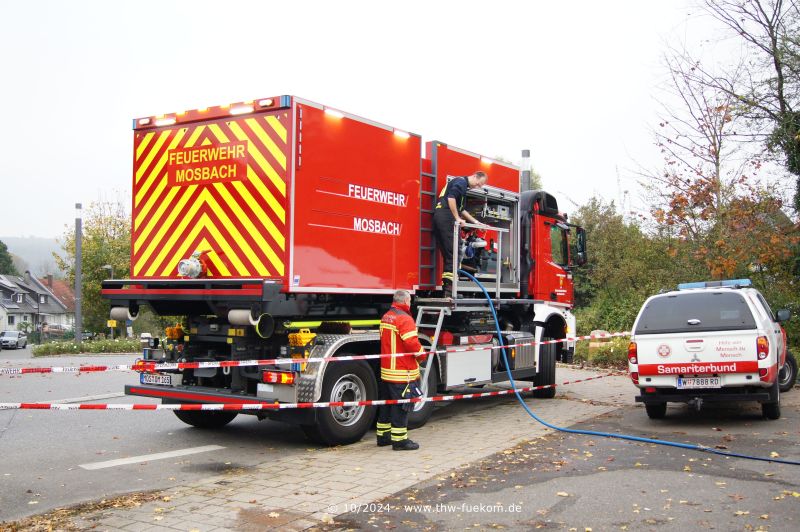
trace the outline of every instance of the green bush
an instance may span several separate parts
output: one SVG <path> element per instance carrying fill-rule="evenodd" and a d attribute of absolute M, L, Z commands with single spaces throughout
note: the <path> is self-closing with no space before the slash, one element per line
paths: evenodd
<path fill-rule="evenodd" d="M 138 353 L 142 350 L 138 339 L 100 339 L 102 340 L 85 341 L 80 344 L 73 341 L 56 341 L 34 346 L 32 350 L 34 356 L 41 356 L 65 354 L 98 353 Z"/>
<path fill-rule="evenodd" d="M 626 337 L 615 337 L 603 342 L 597 347 L 590 347 L 590 341 L 581 341 L 576 344 L 575 357 L 575 362 L 584 363 L 595 366 L 608 367 L 623 369 L 627 368 L 627 350 L 630 340 Z"/>

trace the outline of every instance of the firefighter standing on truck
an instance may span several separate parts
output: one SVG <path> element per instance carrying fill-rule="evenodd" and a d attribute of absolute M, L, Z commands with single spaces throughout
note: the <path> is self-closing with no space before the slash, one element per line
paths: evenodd
<path fill-rule="evenodd" d="M 394 295 L 392 306 L 382 318 L 380 328 L 382 354 L 413 353 L 405 356 L 381 358 L 381 398 L 386 399 L 404 399 L 422 396 L 418 383 L 420 376 L 420 368 L 418 360 L 423 360 L 426 355 L 419 341 L 415 322 L 410 313 L 411 296 L 407 290 L 397 290 Z M 378 446 L 392 445 L 393 450 L 416 450 L 420 446 L 408 438 L 408 416 L 415 403 L 380 405 L 376 432 Z"/>
<path fill-rule="evenodd" d="M 466 210 L 466 194 L 468 189 L 480 188 L 485 185 L 488 180 L 488 175 L 480 170 L 471 175 L 464 177 L 457 177 L 451 180 L 442 190 L 435 206 L 433 218 L 433 233 L 438 246 L 442 253 L 443 259 L 443 268 L 442 281 L 444 297 L 452 297 L 453 271 L 453 231 L 455 222 L 462 226 L 467 221 L 474 224 L 480 223 Z"/>

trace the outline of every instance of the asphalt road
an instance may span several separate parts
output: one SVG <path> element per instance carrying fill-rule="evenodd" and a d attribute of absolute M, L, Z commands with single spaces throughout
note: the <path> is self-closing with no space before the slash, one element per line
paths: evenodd
<path fill-rule="evenodd" d="M 524 530 L 750 530 L 795 531 L 800 529 L 800 467 L 721 456 L 664 446 L 558 432 L 507 450 L 467 467 L 422 483 L 372 505 L 338 516 L 325 530 L 369 529 L 428 530 L 484 530 L 499 529 Z M 743 454 L 800 461 L 800 388 L 782 396 L 782 418 L 774 422 L 761 418 L 759 405 L 713 405 L 698 413 L 682 405 L 670 406 L 666 420 L 649 421 L 642 407 L 630 405 L 574 428 L 692 443 Z"/>

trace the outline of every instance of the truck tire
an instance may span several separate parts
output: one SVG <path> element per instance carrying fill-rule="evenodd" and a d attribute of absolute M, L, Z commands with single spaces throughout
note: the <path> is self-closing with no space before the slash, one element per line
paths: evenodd
<path fill-rule="evenodd" d="M 432 415 L 435 405 L 433 402 L 415 403 L 415 409 L 409 414 L 408 421 L 408 429 L 414 429 L 424 426 Z M 436 395 L 438 382 L 435 360 L 430 360 L 434 365 L 429 373 L 428 377 L 427 396 L 431 396 Z M 421 367 L 421 374 L 424 374 L 424 367 Z"/>
<path fill-rule="evenodd" d="M 762 403 L 762 416 L 771 420 L 776 420 L 781 417 L 780 402 L 780 387 L 777 379 L 771 388 L 770 393 L 771 398 L 770 402 Z"/>
<path fill-rule="evenodd" d="M 540 359 L 541 363 L 537 374 L 534 378 L 534 386 L 538 386 L 551 385 L 555 384 L 556 356 L 557 348 L 557 344 L 546 344 L 540 346 Z M 556 393 L 556 387 L 552 387 L 539 390 L 534 390 L 531 395 L 536 398 L 543 398 L 547 399 L 555 397 Z M 553 338 L 543 336 L 541 341 L 545 341 L 552 340 Z"/>
<path fill-rule="evenodd" d="M 650 419 L 662 419 L 666 416 L 667 404 L 665 401 L 664 403 L 653 403 L 645 404 L 646 413 Z"/>
<path fill-rule="evenodd" d="M 356 407 L 334 407 L 317 409 L 316 424 L 300 426 L 306 435 L 313 441 L 327 445 L 345 445 L 360 441 L 373 424 L 376 406 L 358 406 Z M 320 402 L 342 402 L 372 400 L 378 399 L 378 389 L 375 374 L 367 363 L 361 361 L 333 362 L 326 366 Z"/>
<path fill-rule="evenodd" d="M 177 410 L 173 412 L 180 420 L 189 425 L 202 429 L 215 429 L 223 427 L 232 421 L 239 413 L 235 411 L 183 411 Z"/>
<path fill-rule="evenodd" d="M 786 356 L 786 360 L 784 365 L 779 372 L 778 379 L 780 391 L 783 393 L 790 391 L 795 385 L 797 378 L 798 365 L 794 355 L 787 351 Z"/>

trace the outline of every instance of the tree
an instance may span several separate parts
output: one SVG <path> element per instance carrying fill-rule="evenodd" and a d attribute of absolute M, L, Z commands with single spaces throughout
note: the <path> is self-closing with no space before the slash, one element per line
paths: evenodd
<path fill-rule="evenodd" d="M 737 103 L 736 113 L 748 121 L 750 138 L 762 143 L 770 152 L 782 155 L 784 164 L 788 171 L 797 177 L 793 208 L 800 213 L 800 101 L 800 8 L 795 0 L 703 0 L 704 9 L 728 29 L 733 37 L 743 44 L 746 61 L 727 72 L 716 72 L 699 66 L 692 74 L 693 80 L 728 96 Z"/>
<path fill-rule="evenodd" d="M 114 276 L 120 278 L 128 277 L 130 260 L 130 221 L 122 202 L 93 202 L 84 213 L 82 248 L 82 308 L 84 328 L 95 332 L 104 330 L 109 316 L 109 304 L 100 294 L 102 280 L 109 277 L 109 271 L 102 266 L 109 265 L 113 266 Z M 62 238 L 62 247 L 65 253 L 65 258 L 54 253 L 53 257 L 60 269 L 67 273 L 67 277 L 73 285 L 75 281 L 75 239 L 74 230 L 67 228 Z"/>
<path fill-rule="evenodd" d="M 19 275 L 19 273 L 15 267 L 13 263 L 13 259 L 11 254 L 10 254 L 6 245 L 4 242 L 0 241 L 0 274 L 9 275 Z"/>

